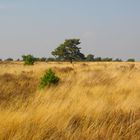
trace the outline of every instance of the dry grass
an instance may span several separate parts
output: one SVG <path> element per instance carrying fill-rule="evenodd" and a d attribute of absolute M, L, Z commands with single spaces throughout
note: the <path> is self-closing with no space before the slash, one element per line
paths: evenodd
<path fill-rule="evenodd" d="M 32 66 L 25 66 L 21 63 L 1 63 L 0 66 L 0 140 L 140 140 L 140 63 L 75 63 L 74 66 L 68 63 L 39 63 Z M 42 75 L 48 68 L 52 68 L 61 79 L 61 81 L 58 86 L 44 89 L 40 91 L 38 88 L 39 80 Z"/>

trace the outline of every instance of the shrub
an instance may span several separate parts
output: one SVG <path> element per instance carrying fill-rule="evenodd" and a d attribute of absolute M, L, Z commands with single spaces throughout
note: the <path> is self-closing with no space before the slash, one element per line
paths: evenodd
<path fill-rule="evenodd" d="M 74 69 L 71 67 L 66 67 L 62 68 L 59 68 L 58 71 L 62 73 L 68 73 L 73 71 Z"/>
<path fill-rule="evenodd" d="M 135 68 L 135 64 L 130 64 L 129 66 L 130 70 L 136 69 Z"/>
<path fill-rule="evenodd" d="M 9 58 L 5 59 L 5 61 L 13 61 L 13 59 L 12 58 Z"/>
<path fill-rule="evenodd" d="M 25 65 L 34 65 L 34 63 L 36 60 L 34 56 L 30 55 L 23 55 L 22 57 Z"/>
<path fill-rule="evenodd" d="M 48 59 L 44 57 L 43 57 L 39 59 L 41 60 L 40 61 L 44 62 Z"/>
<path fill-rule="evenodd" d="M 45 73 L 41 79 L 40 86 L 40 88 L 45 88 L 47 86 L 54 85 L 58 83 L 60 79 L 59 77 L 55 75 L 55 73 L 51 70 L 53 69 L 50 69 L 46 72 Z"/>

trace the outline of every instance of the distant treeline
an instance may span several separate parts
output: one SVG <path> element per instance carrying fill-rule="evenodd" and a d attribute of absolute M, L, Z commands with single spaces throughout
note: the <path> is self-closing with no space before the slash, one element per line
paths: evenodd
<path fill-rule="evenodd" d="M 86 62 L 126 62 L 124 61 L 129 62 L 135 62 L 135 59 L 134 58 L 130 58 L 126 60 L 123 60 L 119 58 L 114 59 L 109 57 L 101 58 L 103 57 L 94 57 L 94 55 L 90 54 L 88 55 L 83 59 L 75 60 L 81 62 L 83 61 L 84 62 L 88 61 Z M 33 56 L 35 61 L 38 62 L 48 62 L 53 61 L 51 62 L 56 61 L 60 62 L 61 61 L 66 62 L 69 60 L 64 60 L 57 58 L 52 57 L 46 58 L 47 57 L 42 57 L 38 58 L 40 57 L 35 57 L 32 55 Z M 23 61 L 23 59 L 18 59 L 8 58 L 6 59 L 0 59 L 1 63 L 3 61 Z"/>
<path fill-rule="evenodd" d="M 40 58 L 34 57 L 34 56 L 30 54 L 28 55 L 24 55 L 23 54 L 22 59 L 23 60 L 17 59 L 17 61 L 22 61 L 22 60 L 26 63 L 24 64 L 34 64 L 34 62 L 39 61 L 44 61 L 42 62 L 49 61 L 61 61 L 66 62 L 68 61 L 72 63 L 74 61 L 82 61 L 99 62 L 111 62 L 113 61 L 118 62 L 122 62 L 123 60 L 119 58 L 114 59 L 112 58 L 107 57 L 105 58 L 99 57 L 95 57 L 95 55 L 93 54 L 88 54 L 87 56 L 81 52 L 81 48 L 77 46 L 81 44 L 80 39 L 66 39 L 63 43 L 59 45 L 56 49 L 51 52 L 51 54 L 55 57 L 49 58 L 44 57 Z M 130 62 L 134 62 L 135 60 L 134 58 L 130 58 L 126 61 Z M 12 58 L 8 58 L 3 61 L 13 61 L 13 59 Z M 0 59 L 1 62 L 3 60 L 1 59 Z"/>

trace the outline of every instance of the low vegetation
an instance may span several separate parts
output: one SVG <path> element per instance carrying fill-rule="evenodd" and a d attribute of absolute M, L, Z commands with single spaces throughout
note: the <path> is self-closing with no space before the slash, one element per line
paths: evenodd
<path fill-rule="evenodd" d="M 40 88 L 46 88 L 44 87 L 54 85 L 58 84 L 58 83 L 60 79 L 59 77 L 55 75 L 55 73 L 51 70 L 53 69 L 49 69 L 49 70 L 45 72 L 45 73 L 41 79 L 40 86 Z"/>
<path fill-rule="evenodd" d="M 34 64 L 36 60 L 36 58 L 32 55 L 23 55 L 22 57 L 25 65 L 34 65 Z"/>
<path fill-rule="evenodd" d="M 140 64 L 135 62 L 108 63 L 104 62 L 100 63 L 96 62 L 92 63 L 82 62 L 72 64 L 59 62 L 51 62 L 47 63 L 41 62 L 34 65 L 34 67 L 26 67 L 20 62 L 0 63 L 0 66 L 0 119 L 0 139 L 3 140 L 123 140 L 139 140 L 140 138 L 140 95 Z M 38 87 L 42 74 L 43 76 L 43 85 L 46 85 L 48 77 L 60 76 L 61 82 L 56 86 L 47 86 L 43 90 L 39 90 Z"/>

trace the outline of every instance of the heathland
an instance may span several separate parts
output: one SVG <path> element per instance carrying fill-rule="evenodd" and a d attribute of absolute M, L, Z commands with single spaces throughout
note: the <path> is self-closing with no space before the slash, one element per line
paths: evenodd
<path fill-rule="evenodd" d="M 136 62 L 135 63 L 121 62 L 77 62 L 72 64 L 65 62 L 39 62 L 32 66 L 27 66 L 20 62 L 1 62 L 0 65 L 0 140 L 140 140 L 140 63 Z M 40 78 L 50 67 L 60 78 L 59 84 L 41 89 L 39 87 Z"/>

